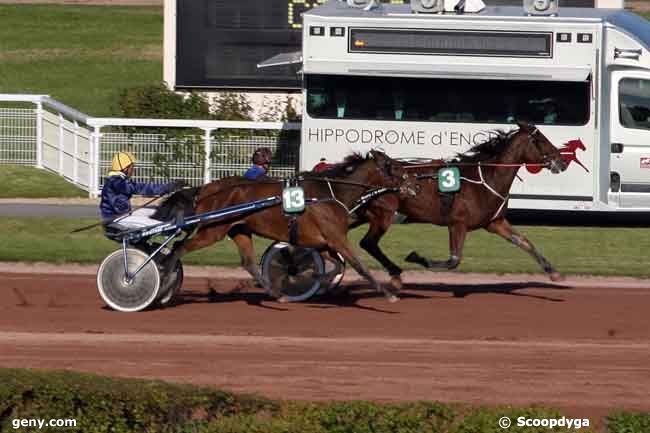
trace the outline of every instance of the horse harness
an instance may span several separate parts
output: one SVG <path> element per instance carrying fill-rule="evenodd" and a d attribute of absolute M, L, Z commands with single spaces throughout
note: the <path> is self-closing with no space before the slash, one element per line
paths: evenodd
<path fill-rule="evenodd" d="M 479 180 L 472 179 L 462 176 L 461 175 L 460 179 L 476 185 L 481 185 L 487 189 L 492 194 L 501 200 L 501 204 L 493 216 L 490 220 L 491 222 L 497 219 L 503 210 L 507 203 L 510 195 L 509 193 L 504 196 L 500 193 L 486 181 L 483 172 L 483 163 L 479 162 L 476 164 L 479 176 Z M 529 143 L 532 143 L 540 152 L 542 156 L 542 164 L 547 166 L 549 157 L 539 148 L 536 136 L 539 132 L 538 128 L 536 128 L 528 134 Z M 453 194 L 445 193 L 439 193 L 442 195 L 444 204 L 443 209 L 449 209 L 453 203 Z M 520 167 L 527 164 L 499 164 L 491 163 L 484 165 L 510 167 Z M 420 176 L 416 176 L 416 179 L 433 178 L 437 178 L 437 175 L 424 175 Z"/>
<path fill-rule="evenodd" d="M 358 212 L 364 208 L 369 203 L 381 196 L 390 193 L 400 192 L 400 188 L 378 187 L 364 183 L 324 177 L 311 178 L 300 177 L 291 179 L 285 181 L 285 184 L 297 185 L 301 181 L 307 180 L 312 181 L 317 181 L 326 183 L 331 197 L 323 199 L 311 199 L 312 202 L 316 202 L 333 201 L 343 208 L 349 216 L 358 215 Z M 337 197 L 332 184 L 347 184 L 364 188 L 367 190 L 350 206 L 347 205 Z M 289 243 L 293 245 L 297 244 L 298 230 L 298 214 L 285 214 L 288 219 L 288 225 Z"/>

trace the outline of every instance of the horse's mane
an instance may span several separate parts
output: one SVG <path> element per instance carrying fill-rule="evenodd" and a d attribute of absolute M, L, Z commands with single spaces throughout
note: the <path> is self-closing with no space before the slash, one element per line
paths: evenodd
<path fill-rule="evenodd" d="M 335 178 L 346 177 L 353 173 L 358 166 L 370 159 L 370 154 L 364 156 L 360 153 L 356 152 L 346 156 L 342 162 L 334 164 L 331 168 L 317 173 L 313 172 L 304 172 L 300 175 L 309 175 L 309 177 L 322 177 Z"/>
<path fill-rule="evenodd" d="M 453 160 L 454 162 L 473 163 L 484 161 L 502 154 L 506 149 L 512 136 L 518 132 L 518 130 L 507 132 L 500 130 L 495 130 L 490 133 L 491 138 L 490 138 L 484 142 L 474 146 L 467 151 L 466 152 L 457 154 Z"/>

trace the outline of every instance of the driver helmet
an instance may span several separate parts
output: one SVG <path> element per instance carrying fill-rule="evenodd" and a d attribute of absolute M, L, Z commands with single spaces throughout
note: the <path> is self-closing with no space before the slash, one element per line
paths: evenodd
<path fill-rule="evenodd" d="M 129 152 L 118 152 L 113 156 L 111 166 L 112 171 L 120 172 L 124 172 L 129 167 L 135 163 L 135 157 Z"/>

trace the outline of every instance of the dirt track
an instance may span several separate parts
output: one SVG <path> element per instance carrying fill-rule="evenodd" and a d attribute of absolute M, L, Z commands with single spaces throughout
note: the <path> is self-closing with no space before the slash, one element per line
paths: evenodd
<path fill-rule="evenodd" d="M 599 416 L 616 407 L 650 410 L 650 336 L 648 320 L 650 289 L 640 284 L 608 288 L 568 287 L 539 283 L 456 283 L 407 286 L 401 302 L 392 305 L 357 285 L 347 297 L 323 299 L 309 304 L 280 305 L 267 300 L 261 293 L 226 294 L 238 281 L 188 278 L 179 306 L 136 314 L 115 313 L 104 308 L 97 294 L 93 276 L 83 275 L 0 274 L 0 366 L 83 370 L 119 376 L 142 377 L 212 385 L 238 391 L 255 392 L 274 397 L 309 399 L 438 400 L 488 404 L 522 404 L 541 403 L 561 407 L 576 415 Z"/>

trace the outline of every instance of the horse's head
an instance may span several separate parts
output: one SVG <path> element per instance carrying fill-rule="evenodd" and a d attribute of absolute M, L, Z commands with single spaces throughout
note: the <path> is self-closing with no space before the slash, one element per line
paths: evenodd
<path fill-rule="evenodd" d="M 373 183 L 392 188 L 399 188 L 406 178 L 407 176 L 405 171 L 403 165 L 391 158 L 383 152 L 378 150 L 371 150 L 369 153 L 371 161 L 373 161 L 376 166 L 376 175 Z"/>
<path fill-rule="evenodd" d="M 561 153 L 539 129 L 535 126 L 526 122 L 518 122 L 519 130 L 512 139 L 516 141 L 520 147 L 520 162 L 530 164 L 541 164 L 553 173 L 559 173 L 567 169 L 567 164 L 562 157 Z"/>

